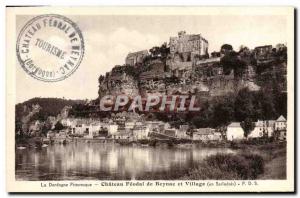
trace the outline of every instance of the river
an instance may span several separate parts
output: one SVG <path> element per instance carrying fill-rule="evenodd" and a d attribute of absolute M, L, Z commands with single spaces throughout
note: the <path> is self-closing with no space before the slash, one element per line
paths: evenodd
<path fill-rule="evenodd" d="M 123 146 L 116 144 L 82 143 L 71 143 L 66 145 L 56 144 L 40 149 L 31 148 L 27 148 L 23 150 L 16 150 L 16 180 L 29 180 L 33 181 L 38 180 L 110 180 L 145 179 L 175 179 L 183 174 L 195 165 L 199 164 L 205 157 L 218 153 L 232 153 L 233 151 L 229 149 L 219 148 L 195 148 L 197 147 L 181 148 L 148 147 L 140 146 Z"/>

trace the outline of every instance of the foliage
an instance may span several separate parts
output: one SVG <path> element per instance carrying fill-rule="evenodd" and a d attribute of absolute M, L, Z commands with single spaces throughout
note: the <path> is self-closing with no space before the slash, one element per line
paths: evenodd
<path fill-rule="evenodd" d="M 233 49 L 232 45 L 228 44 L 223 44 L 221 47 L 221 51 L 225 51 L 224 50 L 228 51 L 232 51 Z"/>
<path fill-rule="evenodd" d="M 187 116 L 187 122 L 189 122 L 193 125 L 198 128 L 204 128 L 209 127 L 216 128 L 225 126 L 234 121 L 242 122 L 246 120 L 250 120 L 255 121 L 259 119 L 262 120 L 273 120 L 277 118 L 281 115 L 286 117 L 287 113 L 286 94 L 275 90 L 269 90 L 263 89 L 259 91 L 251 91 L 246 88 L 241 90 L 236 94 L 232 94 L 225 96 L 216 98 L 202 103 L 200 111 L 195 113 L 191 116 Z"/>
<path fill-rule="evenodd" d="M 221 59 L 221 64 L 223 67 L 224 74 L 226 75 L 230 74 L 231 70 L 235 71 L 234 72 L 234 76 L 237 77 L 241 77 L 246 67 L 246 63 L 241 59 L 239 58 L 238 53 L 237 53 L 233 51 L 232 52 L 226 53 L 224 57 L 222 58 Z"/>
<path fill-rule="evenodd" d="M 125 65 L 125 70 L 124 70 L 127 75 L 131 76 L 136 79 L 138 78 L 139 74 L 138 70 L 132 66 L 128 65 L 126 67 Z"/>
<path fill-rule="evenodd" d="M 238 179 L 240 180 L 255 179 L 264 172 L 264 161 L 262 157 L 258 155 L 254 154 L 235 154 L 237 155 L 229 154 L 215 154 L 217 155 L 210 156 L 200 165 L 197 168 L 193 169 L 185 176 L 181 179 L 205 180 L 207 179 L 220 180 L 229 180 Z"/>
<path fill-rule="evenodd" d="M 167 43 L 162 44 L 159 48 L 158 46 L 154 47 L 149 50 L 151 57 L 159 57 L 163 60 L 165 60 L 167 56 L 170 52 L 170 49 L 171 48 L 167 47 Z"/>
<path fill-rule="evenodd" d="M 37 104 L 41 106 L 41 107 L 40 111 L 31 118 L 31 120 L 36 120 L 45 121 L 48 117 L 49 116 L 57 116 L 65 106 L 70 106 L 78 103 L 82 103 L 84 101 L 80 100 L 69 100 L 58 98 L 33 98 L 29 100 L 22 103 L 17 104 L 15 108 L 16 114 L 16 120 L 21 120 L 22 116 L 26 115 L 30 112 L 24 112 L 24 107 L 25 105 L 29 108 L 33 107 L 31 106 Z"/>
<path fill-rule="evenodd" d="M 253 117 L 255 113 L 254 111 L 257 110 L 257 109 L 254 103 L 255 99 L 255 95 L 246 88 L 239 91 L 235 99 L 234 105 L 235 109 L 235 116 L 237 119 L 237 121 L 244 121 L 245 119 L 250 117 L 251 118 Z"/>
<path fill-rule="evenodd" d="M 54 130 L 58 130 L 57 131 L 64 129 L 64 127 L 60 121 L 58 121 L 55 125 L 55 126 Z"/>
<path fill-rule="evenodd" d="M 249 133 L 253 130 L 255 126 L 253 122 L 250 118 L 246 118 L 245 120 L 241 122 L 241 127 L 243 128 L 244 132 L 244 136 L 247 137 Z"/>
<path fill-rule="evenodd" d="M 79 103 L 80 104 L 74 104 L 72 107 L 72 108 L 69 113 L 71 115 L 69 116 L 80 117 L 90 117 L 91 114 L 96 113 L 96 111 L 97 111 L 99 107 L 98 105 L 94 106 L 91 106 L 87 104 L 83 104 Z M 99 111 L 99 115 L 96 116 L 102 117 L 103 116 Z M 104 112 L 106 116 L 107 118 L 107 112 Z"/>
<path fill-rule="evenodd" d="M 45 137 L 47 133 L 51 128 L 52 126 L 49 120 L 46 120 L 44 124 L 42 126 L 41 132 Z"/>

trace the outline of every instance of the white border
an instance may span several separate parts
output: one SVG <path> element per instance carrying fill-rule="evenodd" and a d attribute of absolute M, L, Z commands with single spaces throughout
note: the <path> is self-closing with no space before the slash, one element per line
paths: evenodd
<path fill-rule="evenodd" d="M 235 0 L 231 0 L 227 1 L 223 0 L 210 0 L 200 2 L 196 0 L 167 0 L 163 1 L 157 0 L 152 1 L 148 0 L 142 2 L 137 0 L 130 0 L 126 1 L 118 0 L 105 0 L 100 2 L 95 0 L 83 0 L 85 1 L 74 0 L 70 1 L 66 0 L 57 1 L 53 0 L 42 1 L 36 0 L 27 1 L 29 0 L 11 0 L 8 2 L 0 2 L 0 19 L 2 19 L 1 24 L 3 25 L 0 31 L 0 36 L 2 45 L 0 45 L 0 60 L 2 64 L 0 68 L 0 74 L 2 78 L 0 87 L 2 96 L 1 105 L 1 109 L 5 109 L 5 64 L 6 66 L 5 55 L 6 49 L 4 43 L 6 43 L 5 32 L 5 6 L 8 5 L 203 5 L 207 6 L 218 5 L 249 5 L 253 6 L 258 5 L 291 5 L 300 8 L 300 1 L 296 0 L 287 1 L 277 0 L 267 0 L 263 1 L 259 0 L 247 0 L 243 1 Z M 5 189 L 5 168 L 4 163 L 0 163 L 3 175 L 0 181 L 1 191 L 1 195 L 5 197 L 9 197 Z M 1 155 L 2 162 L 6 161 L 5 160 L 5 133 L 2 133 L 2 138 L 0 138 L 3 147 Z M 1 115 L 0 123 L 2 127 L 2 131 L 5 131 L 5 111 Z M 296 24 L 299 28 L 299 19 Z M 296 56 L 299 57 L 299 52 L 298 50 Z M 297 91 L 299 94 L 299 85 Z M 222 197 L 227 195 L 221 194 Z M 102 195 L 103 197 L 108 196 L 106 195 Z M 285 197 L 289 195 L 282 195 Z M 299 142 L 299 136 L 297 141 Z"/>

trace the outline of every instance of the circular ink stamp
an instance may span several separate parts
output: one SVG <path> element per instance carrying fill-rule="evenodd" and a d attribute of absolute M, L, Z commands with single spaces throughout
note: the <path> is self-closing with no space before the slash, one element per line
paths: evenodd
<path fill-rule="evenodd" d="M 49 14 L 45 15 L 40 15 L 30 20 L 21 30 L 17 39 L 17 45 L 16 47 L 18 60 L 24 70 L 31 76 L 36 79 L 47 82 L 54 82 L 64 80 L 76 71 L 80 64 L 84 55 L 84 40 L 81 31 L 75 23 L 66 17 L 54 14 Z"/>

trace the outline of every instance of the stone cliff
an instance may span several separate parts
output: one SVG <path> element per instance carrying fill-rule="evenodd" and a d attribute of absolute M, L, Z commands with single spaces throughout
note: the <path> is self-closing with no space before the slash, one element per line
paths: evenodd
<path fill-rule="evenodd" d="M 224 75 L 218 59 L 213 62 L 218 65 L 206 66 L 201 65 L 197 67 L 178 70 L 166 70 L 166 64 L 159 59 L 157 59 L 147 66 L 147 69 L 139 71 L 139 69 L 132 66 L 117 66 L 110 72 L 109 72 L 104 76 L 99 76 L 99 96 L 100 98 L 107 94 L 114 95 L 125 94 L 129 96 L 141 95 L 146 96 L 150 94 L 162 95 L 165 94 L 169 95 L 174 94 L 196 94 L 201 97 L 221 96 L 232 92 L 236 92 L 241 89 L 247 87 L 251 90 L 258 90 L 259 86 L 254 83 L 255 75 L 245 72 L 241 78 L 236 78 L 233 73 L 233 71 L 228 75 Z M 133 69 L 136 72 L 128 72 Z M 251 66 L 248 67 L 252 70 Z"/>
<path fill-rule="evenodd" d="M 213 52 L 210 57 L 207 52 L 208 42 L 200 34 L 194 35 L 188 35 L 183 31 L 178 33 L 178 37 L 171 37 L 168 46 L 165 42 L 161 47 L 154 47 L 148 51 L 144 50 L 133 53 L 129 53 L 125 61 L 126 65 L 118 65 L 105 75 L 99 77 L 99 98 L 108 94 L 114 95 L 125 94 L 131 96 L 139 95 L 146 96 L 150 94 L 162 95 L 163 94 L 195 94 L 201 98 L 210 98 L 216 96 L 222 96 L 231 93 L 236 93 L 241 89 L 247 87 L 253 91 L 259 90 L 261 86 L 259 82 L 265 79 L 263 75 L 270 74 L 270 78 L 276 78 L 277 71 L 287 68 L 282 64 L 276 64 L 279 62 L 286 62 L 286 47 L 284 46 L 273 48 L 269 45 L 256 47 L 253 51 L 245 47 L 241 48 L 239 52 L 233 51 L 232 46 L 227 44 L 222 45 L 220 52 Z"/>

